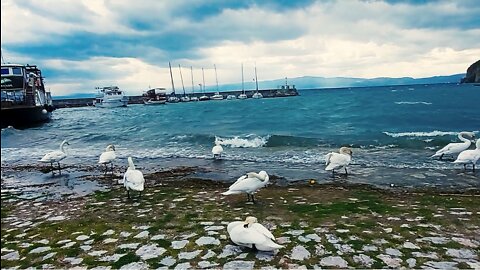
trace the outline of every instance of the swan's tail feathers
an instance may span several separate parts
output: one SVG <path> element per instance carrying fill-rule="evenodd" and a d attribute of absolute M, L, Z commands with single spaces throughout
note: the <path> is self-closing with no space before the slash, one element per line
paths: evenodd
<path fill-rule="evenodd" d="M 335 169 L 335 165 L 334 165 L 330 163 L 325 169 L 326 171 L 330 171 Z"/>
<path fill-rule="evenodd" d="M 238 194 L 241 192 L 237 191 L 235 191 L 229 190 L 220 194 L 225 195 Z"/>
<path fill-rule="evenodd" d="M 332 153 L 329 153 L 325 155 L 325 165 L 328 165 L 330 163 L 330 159 L 332 155 Z"/>
<path fill-rule="evenodd" d="M 438 152 L 436 153 L 435 154 L 430 157 L 432 158 L 438 157 L 442 154 L 439 154 Z"/>

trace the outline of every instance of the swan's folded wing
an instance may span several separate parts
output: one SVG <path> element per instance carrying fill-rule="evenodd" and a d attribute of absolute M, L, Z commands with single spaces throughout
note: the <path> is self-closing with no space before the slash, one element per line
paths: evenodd
<path fill-rule="evenodd" d="M 229 188 L 230 191 L 241 191 L 245 192 L 250 190 L 253 188 L 258 186 L 262 181 L 256 178 L 246 178 L 241 181 L 236 182 L 236 183 Z"/>
<path fill-rule="evenodd" d="M 250 225 L 251 228 L 256 230 L 260 233 L 264 235 L 270 239 L 275 240 L 275 238 L 271 232 L 266 228 L 262 225 L 258 223 L 254 223 Z"/>
<path fill-rule="evenodd" d="M 247 179 L 247 175 L 244 175 L 240 177 L 229 187 L 230 190 L 234 189 L 235 186 L 240 183 L 244 180 Z"/>

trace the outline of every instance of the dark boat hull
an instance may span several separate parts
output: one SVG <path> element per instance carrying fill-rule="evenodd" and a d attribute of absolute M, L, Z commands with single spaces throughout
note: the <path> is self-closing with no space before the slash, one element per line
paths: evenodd
<path fill-rule="evenodd" d="M 49 121 L 51 116 L 51 112 L 49 112 L 43 107 L 17 107 L 13 108 L 1 108 L 1 127 L 4 128 L 10 126 L 17 128 L 22 128 L 34 126 Z"/>

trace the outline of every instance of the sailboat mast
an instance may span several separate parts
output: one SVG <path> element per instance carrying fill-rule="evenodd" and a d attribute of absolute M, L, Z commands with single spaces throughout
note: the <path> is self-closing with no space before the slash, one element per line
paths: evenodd
<path fill-rule="evenodd" d="M 191 65 L 191 72 L 192 86 L 192 94 L 194 94 L 194 83 L 193 72 L 193 68 Z"/>
<path fill-rule="evenodd" d="M 205 78 L 204 73 L 204 69 L 202 66 L 202 70 L 203 84 L 203 93 L 205 93 Z"/>
<path fill-rule="evenodd" d="M 216 65 L 214 64 L 215 75 L 216 79 L 217 92 L 219 92 L 218 78 L 217 75 Z"/>
<path fill-rule="evenodd" d="M 244 74 L 243 67 L 243 63 L 241 64 L 242 78 L 242 93 L 245 94 L 244 83 Z"/>
<path fill-rule="evenodd" d="M 173 78 L 171 66 L 171 64 L 169 61 L 169 66 L 170 72 L 172 86 L 174 96 L 175 94 L 175 90 Z"/>
<path fill-rule="evenodd" d="M 258 81 L 257 74 L 256 63 L 255 65 L 255 76 L 256 88 L 256 92 L 258 92 Z"/>
<path fill-rule="evenodd" d="M 179 68 L 181 79 L 183 91 L 183 95 L 186 96 L 184 84 L 183 79 L 183 77 L 180 64 L 179 63 Z"/>

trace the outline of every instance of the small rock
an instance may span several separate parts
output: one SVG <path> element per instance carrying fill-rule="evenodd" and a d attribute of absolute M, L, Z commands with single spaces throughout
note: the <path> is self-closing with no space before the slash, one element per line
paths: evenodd
<path fill-rule="evenodd" d="M 172 241 L 171 246 L 174 249 L 181 249 L 185 247 L 189 242 L 188 240 L 183 240 L 179 241 Z"/>
<path fill-rule="evenodd" d="M 223 269 L 226 270 L 251 270 L 254 268 L 255 262 L 253 261 L 245 261 L 238 260 L 234 261 L 231 261 L 224 264 Z"/>
<path fill-rule="evenodd" d="M 29 254 L 34 254 L 41 253 L 51 250 L 51 247 L 38 247 L 34 249 L 29 252 Z"/>
<path fill-rule="evenodd" d="M 292 253 L 290 257 L 291 259 L 296 260 L 303 261 L 301 260 L 309 259 L 311 255 L 309 251 L 304 247 L 300 245 L 296 245 L 292 250 Z"/>
<path fill-rule="evenodd" d="M 140 256 L 143 260 L 152 259 L 150 258 L 155 258 L 163 254 L 163 253 L 167 250 L 154 244 L 151 245 L 145 245 L 141 247 L 136 251 L 136 255 Z"/>
<path fill-rule="evenodd" d="M 328 257 L 322 258 L 320 262 L 320 265 L 324 266 L 342 268 L 347 268 L 348 266 L 348 262 L 342 258 L 338 256 L 330 256 Z"/>
<path fill-rule="evenodd" d="M 217 239 L 213 237 L 202 237 L 198 239 L 194 242 L 199 246 L 208 245 L 219 245 L 220 243 L 221 242 Z"/>
<path fill-rule="evenodd" d="M 143 231 L 134 236 L 134 238 L 139 239 L 148 237 L 149 233 L 149 232 L 145 230 L 146 231 Z"/>

